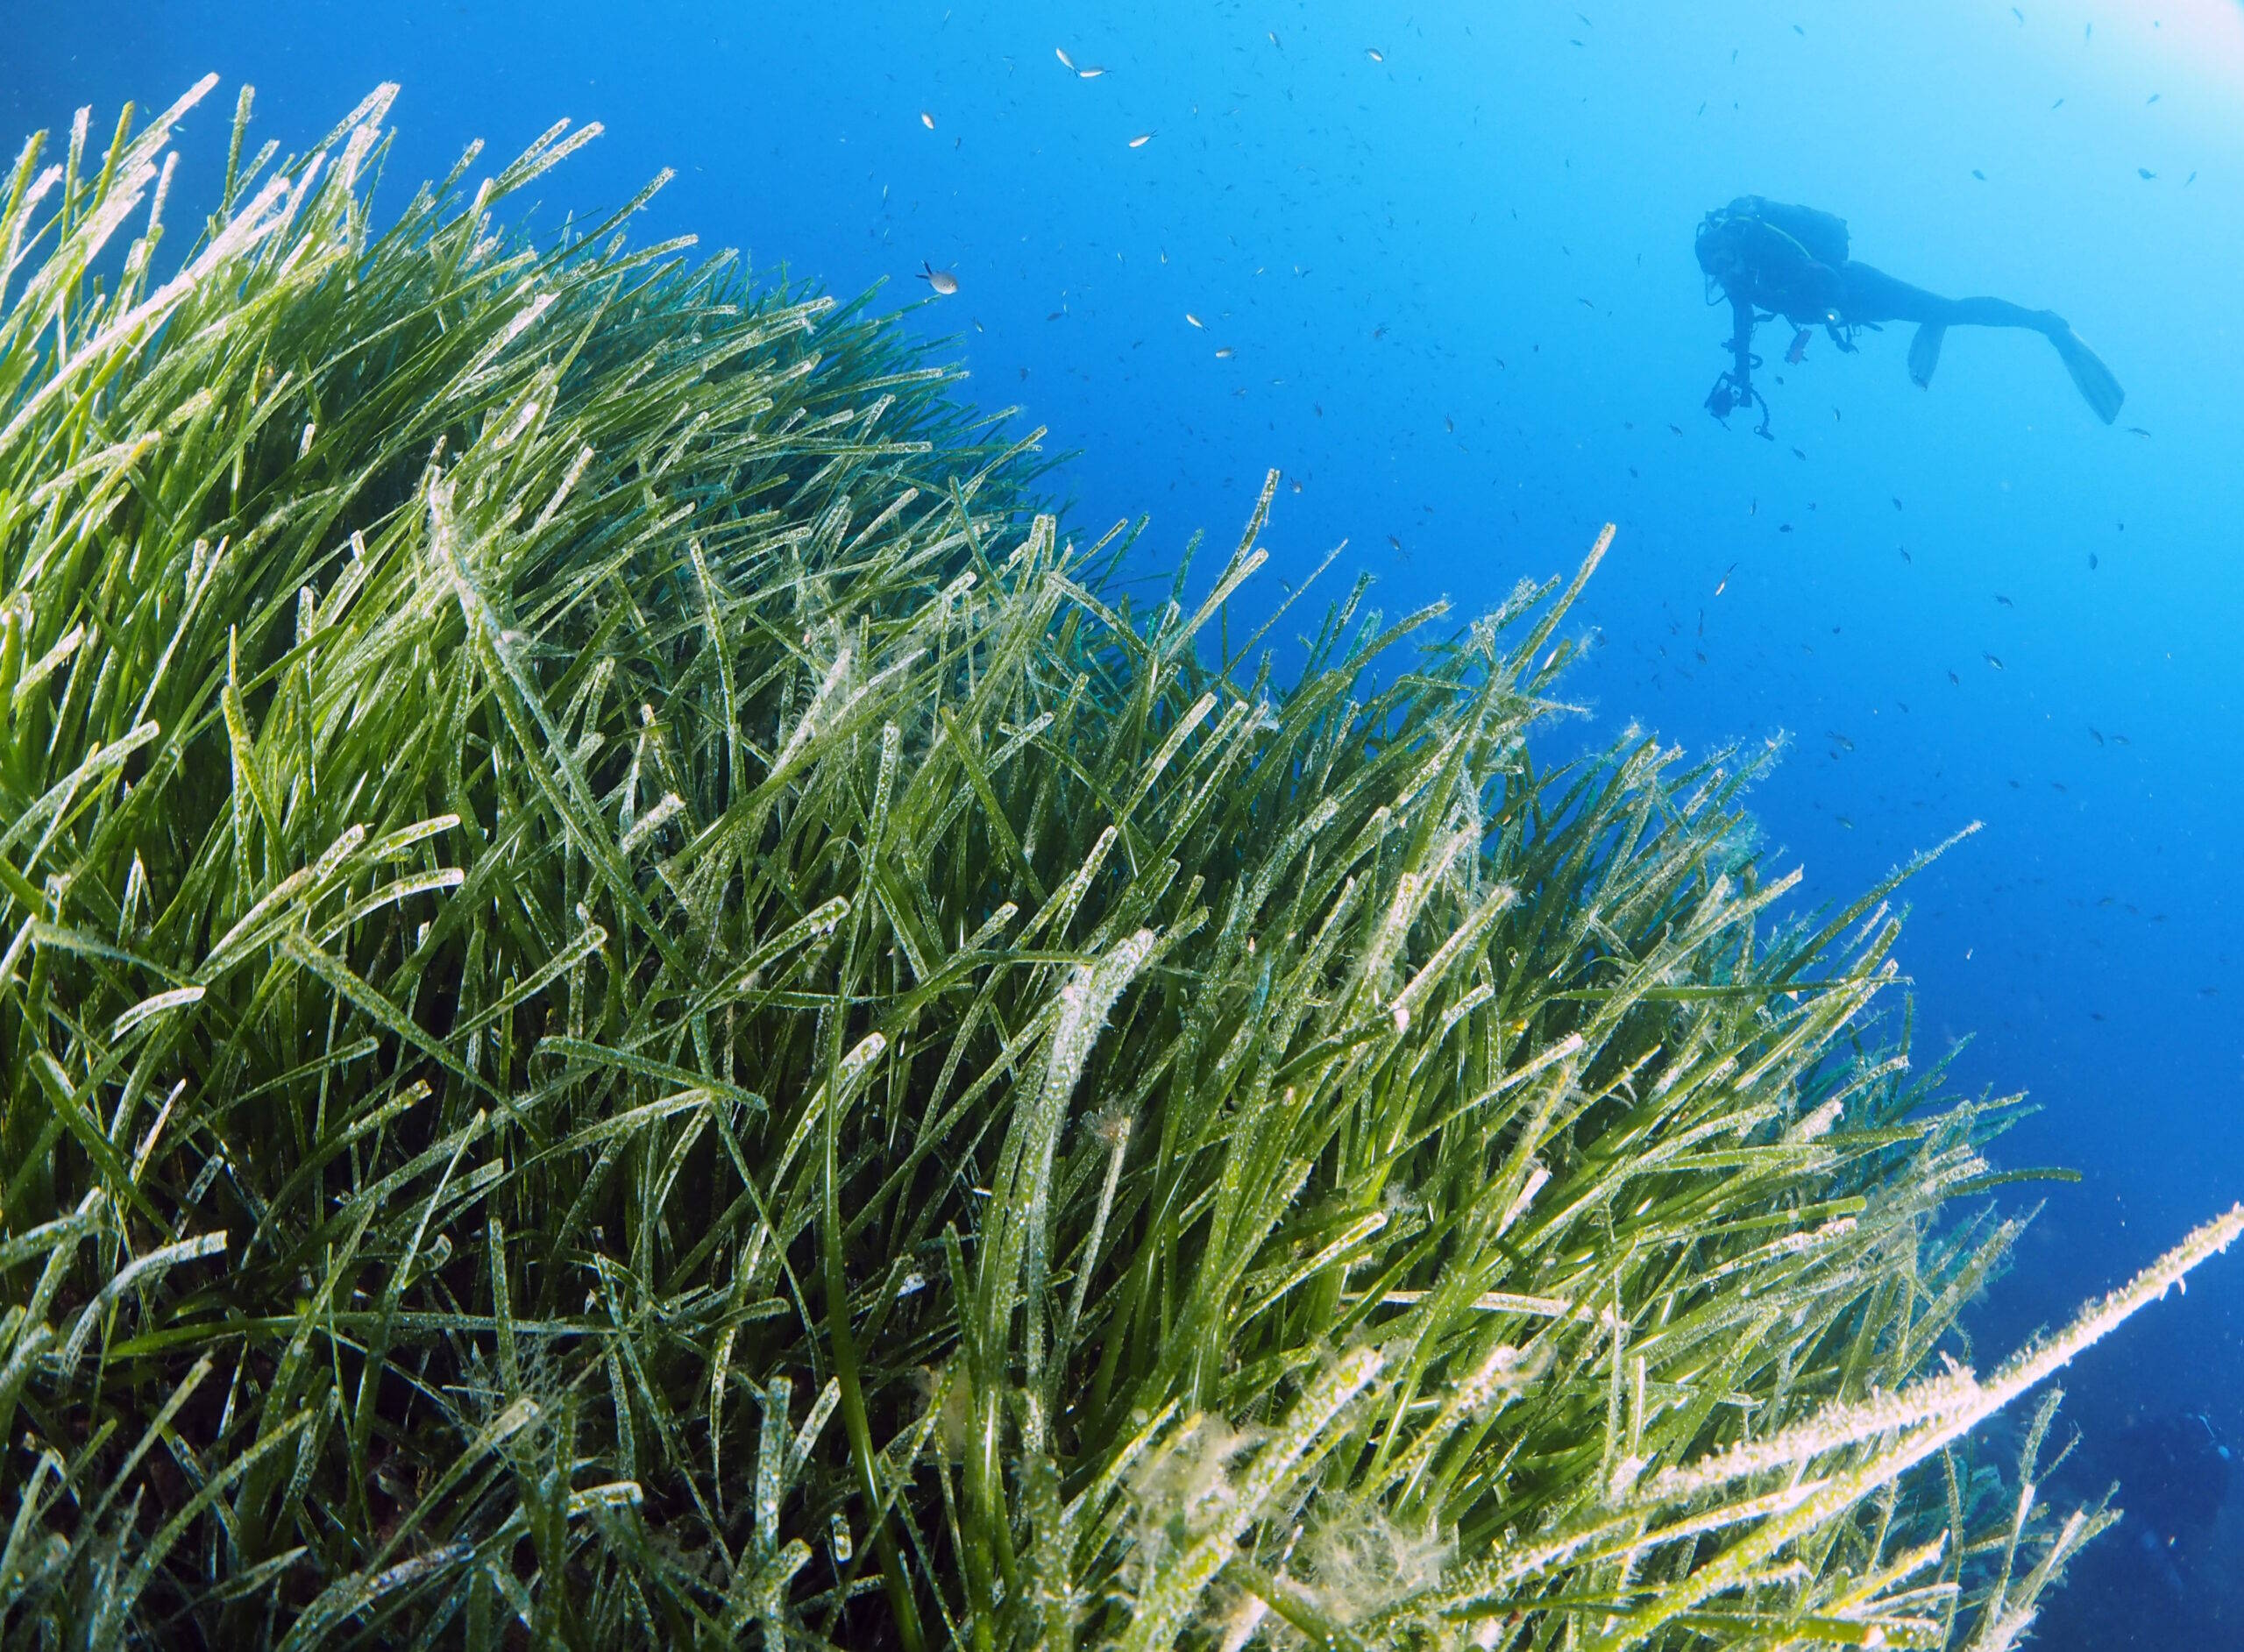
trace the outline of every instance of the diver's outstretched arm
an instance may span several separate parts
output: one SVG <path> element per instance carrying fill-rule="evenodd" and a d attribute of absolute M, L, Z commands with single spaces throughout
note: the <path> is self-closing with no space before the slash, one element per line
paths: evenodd
<path fill-rule="evenodd" d="M 1735 387 L 1742 398 L 1750 395 L 1751 344 L 1755 314 L 1752 303 L 1743 299 L 1733 296 L 1730 301 L 1733 312 L 1733 332 L 1730 343 L 1733 363 L 1732 375 Z"/>
<path fill-rule="evenodd" d="M 1760 405 L 1764 415 L 1757 434 L 1772 439 L 1766 402 L 1752 386 L 1750 374 L 1756 360 L 1750 347 L 1756 312 L 1750 300 L 1732 294 L 1730 301 L 1733 311 L 1733 331 L 1729 345 L 1734 363 L 1731 369 L 1719 376 L 1705 403 L 1709 413 L 1726 424 L 1729 414 L 1739 408 Z"/>

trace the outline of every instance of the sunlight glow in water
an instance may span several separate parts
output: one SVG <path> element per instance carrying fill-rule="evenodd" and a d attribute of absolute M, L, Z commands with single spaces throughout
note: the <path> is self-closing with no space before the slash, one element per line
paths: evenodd
<path fill-rule="evenodd" d="M 2085 42 L 2087 26 L 2094 23 L 2096 36 L 2109 34 L 2114 43 L 2137 50 L 2159 65 L 2191 74 L 2236 97 L 2244 98 L 2244 6 L 2236 0 L 2125 0 L 2118 8 L 2075 4 L 2063 8 L 2079 18 L 2070 32 L 2075 42 Z M 2035 8 L 2021 6 L 2031 18 Z"/>

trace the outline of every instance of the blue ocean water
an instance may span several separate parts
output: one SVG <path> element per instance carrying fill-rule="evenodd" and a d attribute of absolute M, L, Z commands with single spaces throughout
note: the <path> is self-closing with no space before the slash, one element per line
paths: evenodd
<path fill-rule="evenodd" d="M 1968 1035 L 1956 1081 L 2039 1106 L 2001 1147 L 2006 1165 L 2072 1165 L 2084 1180 L 2023 1194 L 2047 1204 L 1973 1324 L 1992 1353 L 2118 1280 L 2244 1188 L 2244 977 L 2234 885 L 2244 841 L 2244 565 L 2235 520 L 2244 431 L 2244 9 L 2231 0 L 1694 0 L 1047 5 L 312 3 L 0 0 L 0 140 L 169 99 L 211 68 L 227 83 L 186 126 L 175 202 L 207 201 L 222 170 L 234 83 L 257 86 L 257 134 L 308 147 L 379 81 L 402 82 L 385 188 L 394 205 L 479 136 L 501 160 L 562 116 L 604 123 L 605 138 L 540 184 L 539 223 L 613 207 L 664 166 L 677 169 L 642 233 L 684 232 L 893 308 L 972 367 L 981 401 L 1049 429 L 1078 535 L 1148 509 L 1147 568 L 1170 564 L 1196 527 L 1227 549 L 1268 465 L 1285 471 L 1267 580 L 1297 580 L 1344 538 L 1331 590 L 1367 570 L 1390 615 L 1445 598 L 1466 619 L 1527 577 L 1571 569 L 1606 520 L 1620 533 L 1580 616 L 1602 640 L 1571 684 L 1586 713 L 1554 743 L 1601 740 L 1634 721 L 1691 749 L 1785 738 L 1788 755 L 1757 796 L 1774 865 L 1803 867 L 1808 899 L 1841 899 L 1974 820 L 1984 827 L 1913 882 L 1904 943 L 1922 1061 Z M 2070 1372 L 2067 1414 L 2085 1436 L 2052 1491 L 2149 1508 L 2093 1550 L 2037 1632 L 2041 1645 L 2244 1647 L 2244 1494 L 2157 1537 L 2160 1477 L 2198 1439 L 2244 1443 L 2244 1269 L 2231 1260 Z M 2034 334 L 1956 330 L 1928 392 L 1910 383 L 1901 326 L 1786 363 L 1781 323 L 1760 335 L 1772 436 L 1704 412 L 1729 318 L 1706 303 L 1692 235 L 1703 212 L 1750 191 L 1842 214 L 1858 259 L 1944 294 L 1991 294 L 2063 313 L 2127 389 L 2116 424 L 2098 422 Z M 955 275 L 956 294 L 935 299 L 922 268 Z"/>

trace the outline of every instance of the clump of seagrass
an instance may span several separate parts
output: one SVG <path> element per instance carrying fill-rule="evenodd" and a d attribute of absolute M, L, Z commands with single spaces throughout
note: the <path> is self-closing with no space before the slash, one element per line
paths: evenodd
<path fill-rule="evenodd" d="M 766 1645 L 1335 1646 L 2011 1645 L 2101 1510 L 2054 1518 L 1965 1456 L 1973 1427 L 2236 1235 L 2232 1211 L 2059 1335 L 1976 1377 L 1955 1322 L 2016 1231 L 1978 1204 L 2000 1107 L 1946 1104 L 1866 1018 L 1895 977 L 1885 887 L 1821 925 L 1777 925 L 1739 799 L 1756 767 L 1726 754 L 1693 766 L 1633 733 L 1597 762 L 1546 772 L 1527 744 L 1573 650 L 1559 631 L 1572 587 L 1521 587 L 1496 614 L 1431 646 L 1349 597 L 1322 620 L 1292 684 L 1226 632 L 1273 491 L 1205 600 L 1138 612 L 1104 576 L 1131 534 L 1077 551 L 1034 507 L 1033 446 L 1005 443 L 891 326 L 599 228 L 535 245 L 489 216 L 576 143 L 556 131 L 459 202 L 476 156 L 377 234 L 364 195 L 389 88 L 304 160 L 243 155 L 244 94 L 224 199 L 174 276 L 156 277 L 171 125 L 208 84 L 138 131 L 22 152 L 0 217 L 0 1639 L 11 1645 Z"/>

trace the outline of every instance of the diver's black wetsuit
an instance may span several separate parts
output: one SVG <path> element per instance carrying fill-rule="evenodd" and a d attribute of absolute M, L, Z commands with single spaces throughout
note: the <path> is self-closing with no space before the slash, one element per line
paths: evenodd
<path fill-rule="evenodd" d="M 1761 434 L 1769 434 L 1766 403 L 1752 385 L 1752 332 L 1761 312 L 1782 317 L 1803 330 L 1821 325 L 1841 350 L 1852 351 L 1855 329 L 1892 322 L 1915 323 L 1920 329 L 1908 354 L 1912 378 L 1921 386 L 1929 386 L 1946 328 L 1957 324 L 2024 328 L 2049 337 L 2092 410 L 2107 423 L 2115 419 L 2125 394 L 2109 372 L 2056 311 L 2031 309 L 1992 297 L 1947 298 L 1849 259 L 1845 221 L 1814 209 L 1743 195 L 1703 220 L 1696 238 L 1696 254 L 1709 283 L 1709 302 L 1726 297 L 1733 311 L 1732 367 L 1719 379 L 1706 404 L 1717 417 L 1758 402 L 1764 411 Z"/>

